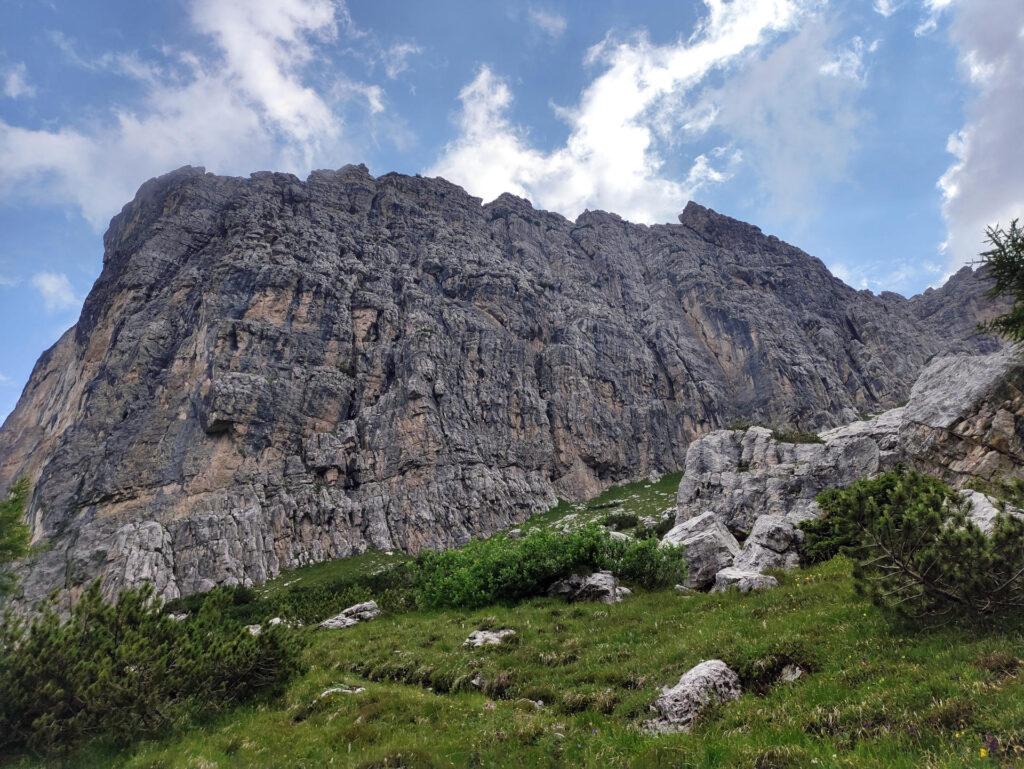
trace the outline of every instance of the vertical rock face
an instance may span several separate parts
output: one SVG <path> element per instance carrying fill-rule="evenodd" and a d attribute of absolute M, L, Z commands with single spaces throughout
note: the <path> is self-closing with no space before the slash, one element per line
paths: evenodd
<path fill-rule="evenodd" d="M 49 547 L 22 568 L 25 601 L 102 576 L 109 591 L 147 579 L 167 598 L 224 584 L 261 582 L 283 568 L 376 548 L 410 550 L 454 545 L 513 523 L 563 497 L 581 498 L 614 481 L 681 468 L 690 439 L 739 419 L 812 427 L 835 425 L 903 401 L 918 370 L 951 339 L 934 324 L 968 292 L 964 287 L 910 300 L 855 291 L 830 275 L 820 261 L 750 226 L 690 203 L 677 224 L 648 227 L 589 211 L 573 222 L 506 194 L 486 206 L 445 180 L 391 175 L 374 178 L 360 165 L 298 178 L 283 173 L 226 179 L 189 167 L 148 182 L 113 221 L 105 237 L 104 267 L 75 326 L 41 358 L 15 411 L 0 430 L 0 491 L 22 474 L 35 484 L 29 512 L 34 538 Z M 969 288 L 978 281 L 973 273 L 956 277 Z"/>

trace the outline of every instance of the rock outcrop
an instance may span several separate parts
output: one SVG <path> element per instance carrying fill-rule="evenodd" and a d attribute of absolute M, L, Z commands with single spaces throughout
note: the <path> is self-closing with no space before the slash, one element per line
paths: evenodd
<path fill-rule="evenodd" d="M 507 194 L 486 205 L 447 181 L 389 174 L 375 179 L 360 165 L 300 178 L 263 172 L 244 178 L 220 177 L 187 167 L 146 183 L 105 233 L 103 271 L 86 300 L 79 321 L 39 361 L 19 403 L 0 431 L 0 493 L 22 474 L 34 483 L 29 513 L 34 540 L 47 546 L 21 569 L 24 601 L 31 603 L 57 587 L 70 597 L 99 575 L 108 593 L 146 580 L 166 599 L 222 585 L 260 583 L 282 569 L 365 551 L 452 546 L 511 525 L 563 498 L 582 499 L 613 482 L 679 469 L 690 440 L 739 419 L 814 428 L 840 424 L 903 402 L 919 369 L 953 342 L 975 348 L 989 342 L 952 338 L 944 318 L 980 291 L 976 273 L 958 274 L 956 286 L 910 300 L 855 291 L 830 275 L 820 261 L 750 226 L 690 203 L 674 225 L 641 226 L 604 212 L 585 212 L 573 222 Z"/>
<path fill-rule="evenodd" d="M 714 432 L 690 444 L 677 499 L 677 523 L 662 542 L 684 546 L 689 564 L 689 587 L 723 589 L 735 586 L 745 591 L 766 585 L 755 578 L 767 571 L 798 566 L 799 523 L 820 514 L 815 496 L 825 489 L 843 486 L 901 464 L 944 478 L 955 486 L 996 484 L 1024 477 L 1024 350 L 1009 347 L 987 355 L 956 355 L 938 358 L 927 366 L 914 385 L 908 403 L 876 417 L 821 432 L 814 443 L 788 443 L 762 427 Z M 1000 508 L 985 494 L 965 488 L 972 520 L 987 531 Z M 719 548 L 711 558 L 706 547 L 688 548 L 696 532 L 711 532 L 720 541 L 733 534 L 744 539 L 742 548 Z"/>

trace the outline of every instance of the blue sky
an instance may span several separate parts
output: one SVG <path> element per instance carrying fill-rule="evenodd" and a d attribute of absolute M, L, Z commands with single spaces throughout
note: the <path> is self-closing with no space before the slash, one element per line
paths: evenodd
<path fill-rule="evenodd" d="M 1019 0 L 684 0 L 669 2 L 413 0 L 0 0 L 0 417 L 12 408 L 39 354 L 73 323 L 102 263 L 102 231 L 144 180 L 189 162 L 228 175 L 270 168 L 298 173 L 364 161 L 374 174 L 396 171 L 444 176 L 488 200 L 506 189 L 573 218 L 585 208 L 609 209 L 638 222 L 672 221 L 690 198 L 754 223 L 822 258 L 837 275 L 859 288 L 914 294 L 975 256 L 985 226 L 1024 213 L 1024 155 L 1019 144 L 1024 112 L 1024 3 Z"/>

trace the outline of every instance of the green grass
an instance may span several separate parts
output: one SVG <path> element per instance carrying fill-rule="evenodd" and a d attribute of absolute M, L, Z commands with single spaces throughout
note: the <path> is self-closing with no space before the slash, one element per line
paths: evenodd
<path fill-rule="evenodd" d="M 640 518 L 645 517 L 660 518 L 663 514 L 674 513 L 676 494 L 682 474 L 677 472 L 664 475 L 654 482 L 641 481 L 613 486 L 586 503 L 572 503 L 564 501 L 547 511 L 531 517 L 521 528 L 526 531 L 534 527 L 546 527 L 554 525 L 569 515 L 574 515 L 577 522 L 603 524 L 609 515 L 617 514 L 634 515 Z"/>
<path fill-rule="evenodd" d="M 798 767 L 818 766 L 896 768 L 1019 765 L 984 761 L 979 754 L 987 734 L 1009 747 L 1024 747 L 1024 683 L 1017 662 L 1024 653 L 1024 627 L 1017 625 L 999 632 L 951 627 L 925 633 L 893 628 L 853 592 L 848 562 L 840 559 L 785 577 L 779 589 L 755 595 L 680 595 L 671 590 L 637 594 L 618 606 L 568 605 L 548 598 L 476 611 L 421 612 L 389 616 L 343 631 L 311 631 L 310 672 L 292 685 L 282 700 L 240 710 L 166 741 L 144 743 L 122 753 L 98 747 L 74 758 L 73 766 L 166 769 L 205 767 L 537 766 L 626 767 Z M 718 710 L 690 735 L 652 736 L 640 728 L 661 685 L 673 684 L 691 665 L 720 656 L 741 672 L 751 693 Z M 516 628 L 517 643 L 495 648 L 464 649 L 461 642 L 472 630 L 490 625 Z M 758 673 L 794 659 L 813 672 L 795 683 L 771 686 Z M 366 691 L 316 700 L 320 692 L 339 684 L 364 686 Z M 482 693 L 468 682 L 479 674 Z M 17 767 L 39 766 L 25 759 Z M 529 700 L 544 700 L 540 710 Z"/>
<path fill-rule="evenodd" d="M 757 594 L 680 595 L 673 590 L 638 592 L 619 605 L 576 604 L 546 598 L 476 610 L 386 612 L 377 620 L 338 632 L 307 628 L 309 673 L 294 681 L 280 699 L 240 708 L 200 727 L 124 749 L 95 745 L 63 765 L 84 769 L 191 769 L 343 767 L 649 767 L 767 769 L 818 767 L 896 769 L 1024 766 L 1024 618 L 998 628 L 949 626 L 927 631 L 892 625 L 853 589 L 849 562 L 841 557 L 808 570 L 782 575 L 780 588 Z M 708 715 L 692 734 L 653 736 L 641 728 L 660 687 L 673 684 L 692 664 L 720 657 L 740 671 L 747 694 Z M 612 489 L 587 505 L 564 505 L 526 524 L 549 527 L 571 512 L 600 521 L 619 507 L 624 514 L 655 515 L 671 505 L 678 475 L 655 484 L 633 484 Z M 270 593 L 328 587 L 390 564 L 397 556 L 371 554 L 284 574 L 262 589 Z M 461 643 L 474 629 L 511 626 L 518 635 L 506 646 L 466 650 Z M 795 683 L 773 685 L 771 673 L 792 660 L 811 671 Z M 338 685 L 361 686 L 366 691 L 317 699 L 321 692 Z M 982 757 L 981 749 L 996 744 L 1008 754 L 997 761 Z M 23 757 L 10 765 L 23 769 L 48 765 Z"/>

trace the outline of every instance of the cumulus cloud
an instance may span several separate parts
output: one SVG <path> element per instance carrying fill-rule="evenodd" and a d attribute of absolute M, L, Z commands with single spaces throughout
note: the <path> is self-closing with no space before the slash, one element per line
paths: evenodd
<path fill-rule="evenodd" d="M 552 39 L 557 39 L 564 33 L 567 27 L 567 21 L 565 17 L 559 14 L 539 8 L 531 7 L 528 11 L 528 19 L 533 26 Z"/>
<path fill-rule="evenodd" d="M 847 140 L 855 114 L 845 103 L 863 76 L 862 58 L 868 46 L 855 40 L 838 55 L 825 47 L 831 40 L 820 23 L 814 32 L 796 35 L 796 43 L 771 46 L 781 33 L 790 33 L 812 16 L 819 4 L 811 0 L 706 0 L 708 13 L 690 37 L 668 45 L 655 45 L 643 34 L 624 41 L 609 37 L 591 49 L 585 63 L 600 69 L 575 106 L 556 110 L 571 129 L 564 145 L 547 152 L 534 147 L 526 130 L 514 124 L 509 116 L 513 95 L 507 82 L 485 65 L 459 94 L 458 134 L 427 172 L 449 178 L 488 200 L 505 191 L 529 197 L 539 205 L 573 217 L 585 208 L 607 208 L 637 222 L 670 221 L 701 187 L 729 179 L 741 163 L 751 160 L 765 175 L 783 173 L 790 182 L 801 174 L 810 179 L 815 162 L 838 168 L 847 150 L 829 144 Z M 678 144 L 720 129 L 733 139 L 710 156 L 706 152 L 680 162 Z M 715 90 L 697 91 L 713 72 L 725 72 L 727 84 Z M 788 115 L 772 106 L 778 100 L 795 108 L 810 107 L 805 115 Z M 805 156 L 808 137 L 817 142 Z M 795 163 L 800 169 L 790 172 L 787 165 Z"/>
<path fill-rule="evenodd" d="M 36 90 L 28 81 L 26 66 L 22 63 L 17 63 L 7 68 L 2 74 L 3 92 L 8 98 L 15 99 L 34 96 Z"/>
<path fill-rule="evenodd" d="M 947 148 L 954 160 L 938 182 L 943 198 L 943 213 L 947 227 L 947 237 L 943 245 L 949 271 L 974 260 L 982 249 L 985 227 L 997 224 L 1006 225 L 1011 218 L 1024 217 L 1024 157 L 1020 145 L 1024 108 L 1024 7 L 1018 0 L 975 0 L 956 2 L 933 0 L 927 4 L 933 14 L 946 9 L 949 15 L 949 35 L 957 49 L 963 74 L 975 90 L 966 110 L 966 123 L 949 138 Z"/>
<path fill-rule="evenodd" d="M 32 276 L 31 283 L 40 295 L 47 311 L 54 312 L 79 309 L 82 301 L 76 294 L 67 276 L 63 273 L 51 272 L 39 272 Z"/>
<path fill-rule="evenodd" d="M 171 51 L 159 65 L 142 61 L 133 55 L 108 55 L 92 60 L 79 56 L 66 41 L 56 41 L 81 66 L 110 70 L 137 80 L 143 95 L 140 103 L 113 107 L 107 119 L 84 127 L 70 125 L 47 129 L 26 129 L 0 120 L 0 193 L 16 189 L 19 194 L 69 201 L 98 229 L 127 201 L 144 179 L 187 163 L 202 163 L 219 172 L 244 173 L 263 166 L 301 172 L 323 158 L 335 166 L 347 147 L 336 103 L 305 81 L 306 71 L 318 56 L 319 46 L 350 27 L 343 5 L 331 0 L 192 0 L 189 18 L 196 29 L 214 42 L 215 55 L 205 57 L 191 51 Z M 372 114 L 383 107 L 382 94 L 370 87 L 349 82 L 350 88 L 336 90 L 333 97 L 358 96 Z"/>

